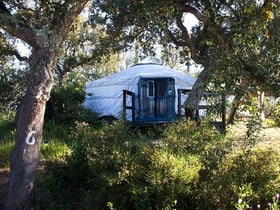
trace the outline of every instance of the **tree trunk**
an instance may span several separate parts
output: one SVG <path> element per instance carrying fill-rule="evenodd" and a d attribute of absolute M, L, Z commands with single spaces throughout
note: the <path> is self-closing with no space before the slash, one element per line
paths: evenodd
<path fill-rule="evenodd" d="M 53 71 L 56 61 L 55 53 L 50 51 L 49 49 L 42 49 L 34 52 L 30 65 L 31 76 L 30 77 L 31 81 L 23 100 L 17 112 L 16 121 L 16 141 L 12 155 L 10 168 L 11 170 L 10 177 L 5 199 L 4 206 L 4 210 L 30 209 L 31 207 L 30 199 L 34 184 L 34 180 L 38 164 L 39 164 L 40 150 L 42 139 L 42 133 L 46 101 L 48 100 L 53 83 Z"/>
<path fill-rule="evenodd" d="M 242 101 L 241 100 L 244 95 L 243 92 L 240 92 L 236 94 L 232 103 L 232 105 L 229 115 L 227 122 L 227 125 L 233 124 L 236 113 L 239 108 Z"/>
<path fill-rule="evenodd" d="M 18 8 L 23 9 L 22 16 L 18 13 L 12 14 L 5 4 L 0 0 L 0 16 L 1 28 L 11 35 L 24 41 L 32 47 L 32 55 L 30 59 L 30 82 L 23 100 L 17 112 L 16 121 L 16 141 L 12 155 L 10 167 L 11 171 L 9 182 L 4 203 L 4 210 L 27 209 L 31 209 L 30 196 L 34 187 L 34 180 L 39 162 L 40 152 L 40 148 L 42 140 L 42 132 L 46 102 L 49 98 L 53 83 L 53 72 L 57 62 L 57 57 L 60 46 L 65 39 L 71 26 L 85 6 L 89 0 L 70 0 L 61 2 L 61 6 L 52 8 L 54 12 L 47 16 L 48 20 L 45 25 L 49 28 L 34 27 L 41 25 L 41 21 L 46 19 L 42 16 L 43 20 L 39 17 L 38 24 L 34 24 L 24 19 L 25 7 L 22 7 L 22 2 L 15 4 L 11 3 L 11 8 Z M 47 12 L 50 8 L 45 8 L 42 3 L 42 11 Z M 36 18 L 33 20 L 36 22 Z"/>
<path fill-rule="evenodd" d="M 237 103 L 236 105 L 231 108 L 228 118 L 227 123 L 227 125 L 233 124 L 235 116 L 239 106 Z"/>
<path fill-rule="evenodd" d="M 194 111 L 197 109 L 202 97 L 204 92 L 208 85 L 210 80 L 210 76 L 211 74 L 210 69 L 206 68 L 199 74 L 199 75 L 194 85 L 193 86 L 191 91 L 188 97 L 184 103 L 185 113 L 186 118 L 191 118 L 191 120 L 194 116 Z"/>
<path fill-rule="evenodd" d="M 234 121 L 235 116 L 237 111 L 238 110 L 240 105 L 242 101 L 242 97 L 243 97 L 246 90 L 248 89 L 249 83 L 246 79 L 243 78 L 241 84 L 240 83 L 241 90 L 238 91 L 235 95 L 229 115 L 227 122 L 227 125 L 229 125 L 233 123 Z"/>

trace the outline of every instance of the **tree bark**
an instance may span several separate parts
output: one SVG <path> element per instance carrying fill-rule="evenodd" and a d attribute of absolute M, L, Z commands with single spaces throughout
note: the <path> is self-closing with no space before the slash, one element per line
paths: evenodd
<path fill-rule="evenodd" d="M 16 143 L 12 154 L 10 167 L 11 171 L 10 178 L 6 194 L 4 205 L 4 209 L 10 210 L 17 209 L 30 209 L 31 207 L 30 197 L 34 187 L 34 179 L 39 162 L 40 152 L 40 147 L 42 140 L 42 134 L 44 118 L 45 106 L 46 102 L 49 98 L 51 89 L 53 85 L 53 68 L 55 65 L 56 55 L 48 49 L 43 49 L 37 51 L 34 55 L 31 62 L 31 76 L 32 80 L 17 112 L 16 121 Z"/>
<path fill-rule="evenodd" d="M 242 78 L 242 80 L 240 84 L 240 87 L 241 89 L 235 93 L 235 95 L 229 115 L 227 122 L 227 125 L 233 124 L 236 113 L 239 108 L 242 101 L 242 97 L 243 97 L 246 90 L 248 90 L 249 84 L 248 80 L 247 80 L 244 78 Z"/>
<path fill-rule="evenodd" d="M 57 63 L 57 58 L 59 49 L 67 34 L 69 29 L 88 1 L 89 0 L 70 0 L 64 2 L 61 8 L 67 12 L 58 21 L 56 17 L 50 18 L 50 28 L 40 32 L 27 24 L 10 13 L 3 3 L 0 6 L 0 22 L 4 29 L 13 36 L 21 39 L 28 43 L 33 49 L 31 58 L 29 59 L 30 69 L 30 82 L 25 95 L 17 112 L 16 119 L 16 141 L 10 163 L 10 177 L 3 206 L 5 210 L 32 209 L 31 197 L 34 187 L 34 180 L 39 162 L 43 127 L 46 102 L 49 98 L 53 83 L 53 73 Z"/>
<path fill-rule="evenodd" d="M 192 119 L 194 116 L 194 111 L 197 109 L 200 102 L 202 98 L 204 92 L 209 83 L 211 76 L 210 68 L 209 70 L 206 66 L 205 68 L 199 75 L 197 79 L 192 88 L 192 90 L 184 103 L 185 113 L 186 118 L 188 118 Z"/>
<path fill-rule="evenodd" d="M 232 105 L 227 121 L 227 125 L 233 124 L 235 116 L 240 104 L 240 99 L 242 99 L 238 96 L 235 96 L 234 101 L 233 99 Z"/>

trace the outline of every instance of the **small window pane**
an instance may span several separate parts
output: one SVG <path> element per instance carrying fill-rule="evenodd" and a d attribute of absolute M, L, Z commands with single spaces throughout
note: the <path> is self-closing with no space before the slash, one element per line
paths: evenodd
<path fill-rule="evenodd" d="M 165 96 L 165 90 L 164 81 L 163 80 L 159 80 L 158 83 L 158 95 L 161 96 Z"/>
<path fill-rule="evenodd" d="M 153 81 L 149 81 L 148 84 L 149 88 L 148 89 L 148 96 L 150 97 L 154 97 L 154 82 Z"/>

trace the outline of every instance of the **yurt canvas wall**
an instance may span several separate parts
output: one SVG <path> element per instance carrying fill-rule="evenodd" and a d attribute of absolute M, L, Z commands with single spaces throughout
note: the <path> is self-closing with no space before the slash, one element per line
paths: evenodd
<path fill-rule="evenodd" d="M 136 99 L 135 103 L 136 105 L 136 118 L 138 111 L 140 102 L 139 91 L 139 80 L 152 81 L 162 81 L 167 78 L 174 79 L 175 89 L 175 97 L 174 106 L 176 114 L 177 112 L 177 89 L 191 89 L 196 79 L 187 75 L 182 72 L 174 70 L 162 65 L 150 63 L 151 64 L 138 64 L 131 67 L 125 70 L 97 80 L 89 82 L 85 85 L 85 92 L 86 96 L 84 106 L 89 109 L 98 114 L 99 117 L 110 116 L 120 119 L 122 115 L 123 101 L 123 90 L 127 90 L 135 93 Z M 127 112 L 127 120 L 131 122 L 131 114 Z M 127 102 L 131 104 L 131 100 Z"/>

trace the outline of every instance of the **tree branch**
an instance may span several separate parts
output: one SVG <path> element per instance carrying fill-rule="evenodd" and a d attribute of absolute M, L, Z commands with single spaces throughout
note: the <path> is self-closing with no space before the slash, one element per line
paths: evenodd
<path fill-rule="evenodd" d="M 196 9 L 188 5 L 184 5 L 182 9 L 183 12 L 187 12 L 192 14 L 200 21 L 206 25 L 214 31 L 219 41 L 221 42 L 225 49 L 228 49 L 228 42 L 226 38 L 221 31 L 219 26 L 218 26 L 213 22 L 206 16 L 202 14 Z"/>
<path fill-rule="evenodd" d="M 191 56 L 192 59 L 198 64 L 203 62 L 203 61 L 197 54 L 198 49 L 196 49 L 194 45 L 192 43 L 191 39 L 187 30 L 187 29 L 183 23 L 182 19 L 183 15 L 183 12 L 176 17 L 176 23 L 180 30 L 181 30 L 182 34 L 182 36 L 190 50 Z"/>
<path fill-rule="evenodd" d="M 21 56 L 17 50 L 11 47 L 4 47 L 0 49 L 0 51 L 3 55 L 4 56 L 14 56 L 20 61 L 24 61 L 29 62 L 29 58 L 24 56 Z"/>
<path fill-rule="evenodd" d="M 17 18 L 13 15 L 10 12 L 5 6 L 3 2 L 0 2 L 0 27 L 13 36 L 23 40 L 28 43 L 28 44 L 34 48 L 39 48 L 43 43 L 43 36 L 39 35 L 34 29 L 24 22 L 19 18 Z"/>
<path fill-rule="evenodd" d="M 67 0 L 69 1 L 65 1 L 65 3 L 59 8 L 62 8 L 67 11 L 65 12 L 61 12 L 66 14 L 61 16 L 63 17 L 53 17 L 52 26 L 51 24 L 50 29 L 52 29 L 57 32 L 54 34 L 59 34 L 63 35 L 59 37 L 62 39 L 64 39 L 68 32 L 68 30 L 71 26 L 77 17 L 85 7 L 85 5 L 90 1 L 88 0 Z"/>
<path fill-rule="evenodd" d="M 203 63 L 203 59 L 200 58 L 197 53 L 198 51 L 192 43 L 189 33 L 187 29 L 183 23 L 182 19 L 183 15 L 183 13 L 181 13 L 177 15 L 176 20 L 177 27 L 180 29 L 181 33 L 181 37 L 182 39 L 180 40 L 173 34 L 171 30 L 168 29 L 168 34 L 169 37 L 173 43 L 177 46 L 185 46 L 189 48 L 191 57 L 197 64 L 202 63 Z M 168 28 L 168 26 L 166 27 Z"/>
<path fill-rule="evenodd" d="M 29 58 L 24 56 L 21 56 L 16 49 L 15 51 L 14 49 L 13 54 L 19 61 L 24 61 L 29 62 Z"/>

